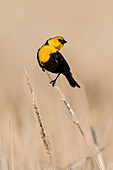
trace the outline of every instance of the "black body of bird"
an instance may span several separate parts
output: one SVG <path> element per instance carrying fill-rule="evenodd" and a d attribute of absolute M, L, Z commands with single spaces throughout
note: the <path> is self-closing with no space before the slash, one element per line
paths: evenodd
<path fill-rule="evenodd" d="M 76 87 L 80 88 L 79 84 L 76 82 L 72 76 L 72 74 L 70 70 L 70 68 L 67 62 L 62 55 L 57 48 L 55 48 L 56 46 L 51 47 L 51 43 L 49 48 L 45 47 L 46 48 L 47 48 L 48 52 L 46 51 L 46 52 L 42 52 L 42 57 L 44 54 L 46 58 L 46 55 L 49 55 L 48 59 L 44 59 L 44 56 L 42 61 L 41 59 L 42 59 L 40 51 L 41 48 L 45 46 L 49 46 L 49 43 L 48 42 L 50 39 L 46 42 L 46 44 L 39 49 L 37 53 L 37 59 L 39 63 L 39 64 L 43 71 L 46 69 L 48 71 L 53 72 L 51 73 L 56 73 L 58 74 L 56 78 L 53 81 L 49 82 L 53 84 L 51 85 L 54 86 L 56 81 L 60 74 L 63 74 L 67 79 L 69 83 L 72 87 L 73 87 L 77 86 Z M 59 38 L 58 39 L 58 43 L 60 39 L 60 43 L 64 45 L 65 42 L 66 44 L 66 42 L 63 38 L 63 40 Z M 42 49 L 42 51 L 46 50 L 45 49 Z M 46 62 L 44 61 L 47 60 Z"/>

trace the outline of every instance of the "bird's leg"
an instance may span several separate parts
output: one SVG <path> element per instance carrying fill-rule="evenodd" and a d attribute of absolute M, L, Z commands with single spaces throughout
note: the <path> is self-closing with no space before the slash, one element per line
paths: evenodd
<path fill-rule="evenodd" d="M 52 84 L 53 88 L 57 79 L 60 75 L 62 73 L 58 73 L 57 77 L 55 79 L 50 82 L 50 84 Z"/>
<path fill-rule="evenodd" d="M 45 68 L 42 68 L 42 71 L 45 72 Z"/>

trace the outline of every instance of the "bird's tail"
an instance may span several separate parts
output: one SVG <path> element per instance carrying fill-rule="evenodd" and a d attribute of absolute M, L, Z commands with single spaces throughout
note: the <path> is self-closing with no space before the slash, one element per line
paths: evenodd
<path fill-rule="evenodd" d="M 67 74 L 69 75 L 65 75 L 65 76 L 67 79 L 70 85 L 73 87 L 78 86 L 76 87 L 80 88 L 80 86 L 74 79 L 71 74 Z"/>

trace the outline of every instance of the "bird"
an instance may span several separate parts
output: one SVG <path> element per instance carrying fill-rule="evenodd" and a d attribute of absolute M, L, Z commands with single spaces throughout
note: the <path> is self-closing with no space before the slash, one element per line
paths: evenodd
<path fill-rule="evenodd" d="M 64 45 L 64 44 L 68 42 L 61 36 L 58 36 L 51 38 L 46 41 L 45 44 L 40 47 L 37 52 L 37 58 L 39 65 L 42 69 L 42 71 L 44 71 L 46 70 L 53 73 L 58 74 L 55 79 L 50 82 L 54 88 L 56 81 L 61 74 L 62 74 L 66 77 L 68 81 L 72 88 L 73 87 L 77 86 L 76 87 L 80 88 L 80 85 L 76 82 L 72 76 L 72 74 L 70 70 L 70 68 L 67 62 L 61 53 L 59 52 L 60 50 Z"/>

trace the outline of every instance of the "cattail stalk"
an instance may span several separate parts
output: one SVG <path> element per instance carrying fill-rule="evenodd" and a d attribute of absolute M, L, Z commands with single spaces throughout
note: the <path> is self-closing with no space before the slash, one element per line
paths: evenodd
<path fill-rule="evenodd" d="M 44 124 L 41 113 L 39 109 L 37 101 L 35 95 L 34 90 L 32 88 L 30 80 L 25 66 L 24 67 L 25 73 L 27 80 L 28 85 L 32 96 L 32 103 L 34 110 L 35 115 L 37 119 L 35 120 L 38 120 L 40 128 L 40 132 L 43 143 L 46 150 L 49 155 L 50 160 L 52 167 L 53 170 L 55 170 L 54 164 L 53 162 L 53 158 L 51 146 L 50 141 L 48 137 L 48 135 L 45 127 Z"/>

